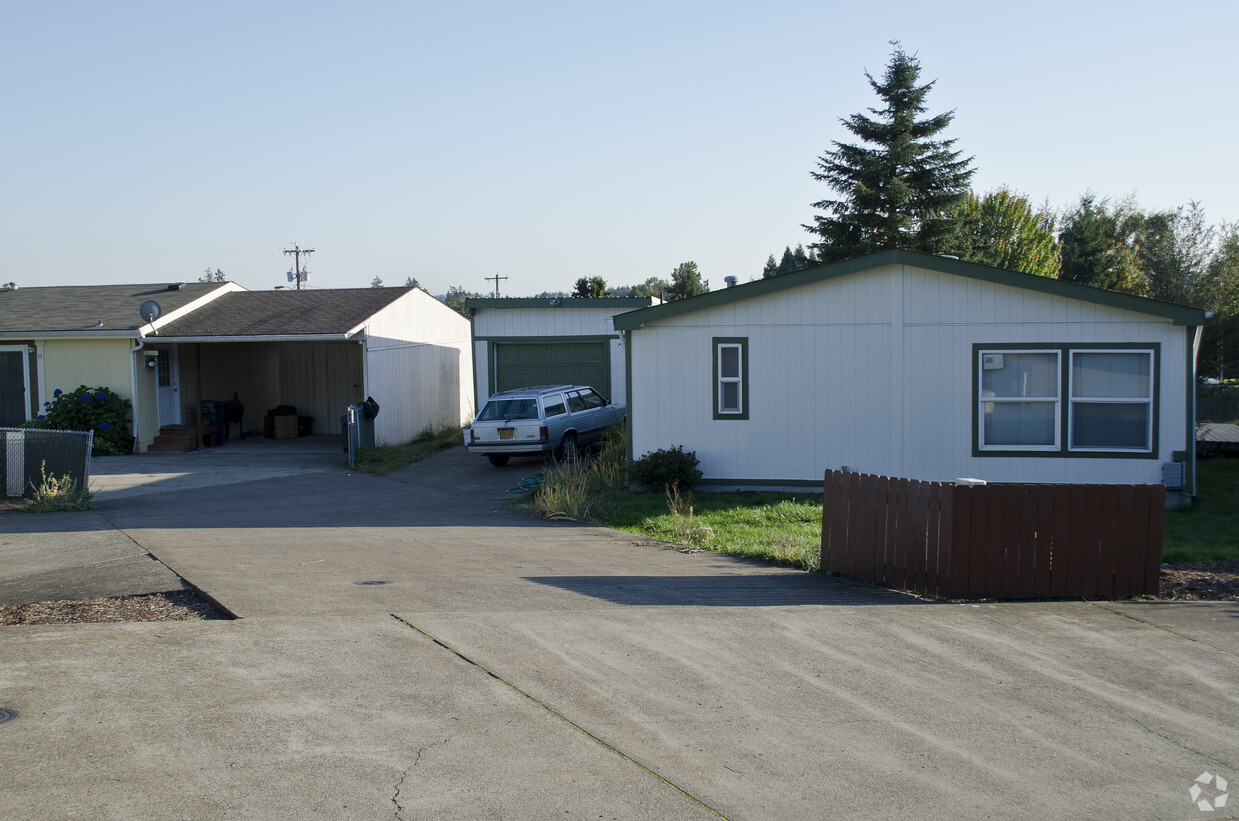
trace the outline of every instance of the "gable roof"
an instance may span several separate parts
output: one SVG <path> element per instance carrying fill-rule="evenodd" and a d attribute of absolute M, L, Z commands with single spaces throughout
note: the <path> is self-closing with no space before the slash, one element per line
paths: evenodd
<path fill-rule="evenodd" d="M 83 332 L 106 335 L 139 330 L 150 325 L 140 316 L 139 307 L 151 299 L 159 304 L 164 317 L 218 290 L 239 287 L 230 283 L 185 283 L 178 286 L 153 284 L 26 287 L 0 290 L 0 335 L 11 338 L 19 336 L 74 335 Z"/>
<path fill-rule="evenodd" d="M 259 291 L 244 291 L 227 294 L 159 329 L 158 336 L 165 339 L 315 336 L 346 337 L 358 331 L 371 316 L 414 289 L 410 287 L 374 288 Z"/>
<path fill-rule="evenodd" d="M 1000 268 L 917 252 L 895 249 L 819 266 L 619 315 L 613 319 L 616 330 L 635 330 L 647 323 L 804 285 L 811 284 L 890 265 L 906 265 L 939 272 L 1103 305 L 1165 318 L 1177 325 L 1200 326 L 1207 316 L 1203 310 Z"/>

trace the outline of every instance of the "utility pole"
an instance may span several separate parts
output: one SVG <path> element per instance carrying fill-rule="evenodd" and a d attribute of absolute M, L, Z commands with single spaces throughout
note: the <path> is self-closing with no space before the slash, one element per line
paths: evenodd
<path fill-rule="evenodd" d="M 303 274 L 300 264 L 300 256 L 304 253 L 307 257 L 307 262 L 309 255 L 315 252 L 314 249 L 301 249 L 296 244 L 293 250 L 286 249 L 282 252 L 288 255 L 294 255 L 295 259 L 295 278 L 297 290 L 301 290 L 302 282 L 308 278 L 308 270 Z"/>
<path fill-rule="evenodd" d="M 495 281 L 494 295 L 497 299 L 499 296 L 499 280 L 506 280 L 510 277 L 504 276 L 499 276 L 496 272 L 496 275 L 492 277 L 485 277 L 484 280 L 489 281 Z"/>

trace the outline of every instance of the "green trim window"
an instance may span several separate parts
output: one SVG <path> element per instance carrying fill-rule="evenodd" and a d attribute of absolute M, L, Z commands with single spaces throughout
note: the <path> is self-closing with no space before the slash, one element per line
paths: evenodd
<path fill-rule="evenodd" d="M 713 338 L 714 390 L 714 419 L 748 419 L 748 387 L 747 338 Z"/>
<path fill-rule="evenodd" d="M 1150 452 L 1152 445 L 1153 393 L 1153 351 L 1126 351 L 1070 351 L 1069 450 Z"/>
<path fill-rule="evenodd" d="M 974 345 L 974 438 L 976 455 L 1068 455 L 1152 457 L 1156 455 L 1157 378 L 1158 345 L 1094 344 L 1044 346 Z"/>

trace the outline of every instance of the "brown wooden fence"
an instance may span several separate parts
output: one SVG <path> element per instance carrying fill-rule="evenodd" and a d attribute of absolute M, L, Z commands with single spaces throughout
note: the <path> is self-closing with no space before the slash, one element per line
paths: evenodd
<path fill-rule="evenodd" d="M 822 570 L 943 599 L 1118 597 L 1158 593 L 1166 492 L 1163 485 L 1043 485 L 991 484 L 975 487 L 826 470 L 823 497 Z"/>

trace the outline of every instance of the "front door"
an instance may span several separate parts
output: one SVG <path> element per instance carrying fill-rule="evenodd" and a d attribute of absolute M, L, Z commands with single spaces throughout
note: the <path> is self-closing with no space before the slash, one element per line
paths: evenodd
<path fill-rule="evenodd" d="M 0 427 L 15 427 L 29 420 L 29 379 L 27 350 L 25 346 L 0 347 Z"/>
<path fill-rule="evenodd" d="M 180 424 L 182 420 L 181 402 L 179 395 L 179 366 L 177 346 L 154 346 L 158 353 L 156 372 L 157 376 L 157 395 L 159 426 Z"/>

